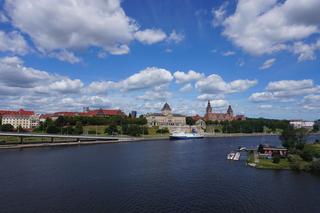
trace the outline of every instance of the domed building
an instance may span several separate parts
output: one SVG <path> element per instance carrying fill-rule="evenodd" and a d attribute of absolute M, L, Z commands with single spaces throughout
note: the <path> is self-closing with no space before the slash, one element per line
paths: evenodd
<path fill-rule="evenodd" d="M 161 128 L 166 127 L 170 130 L 174 129 L 176 127 L 181 127 L 186 126 L 186 116 L 179 114 L 173 114 L 171 108 L 168 103 L 165 103 L 161 110 L 161 113 L 149 113 L 145 116 L 148 122 L 148 126 L 152 127 L 153 126 L 158 126 Z"/>

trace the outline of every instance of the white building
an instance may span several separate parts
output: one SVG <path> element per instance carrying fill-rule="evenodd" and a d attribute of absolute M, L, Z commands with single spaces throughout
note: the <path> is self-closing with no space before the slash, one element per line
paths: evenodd
<path fill-rule="evenodd" d="M 293 120 L 289 122 L 291 123 L 289 124 L 293 125 L 294 128 L 303 128 L 312 129 L 315 123 L 314 121 L 310 121 L 298 120 Z"/>
<path fill-rule="evenodd" d="M 6 113 L 2 114 L 2 124 L 10 124 L 15 127 L 13 128 L 17 128 L 20 126 L 24 129 L 31 129 L 39 125 L 39 116 L 37 115 L 32 111 L 26 111 L 22 109 L 18 110 L 20 111 L 7 111 Z"/>
<path fill-rule="evenodd" d="M 182 127 L 186 126 L 186 116 L 178 114 L 173 114 L 170 107 L 166 102 L 161 111 L 161 113 L 152 113 L 146 114 L 146 118 L 148 123 L 148 126 L 157 126 L 161 128 L 166 127 L 170 129 L 168 130 L 171 130 L 176 127 Z"/>

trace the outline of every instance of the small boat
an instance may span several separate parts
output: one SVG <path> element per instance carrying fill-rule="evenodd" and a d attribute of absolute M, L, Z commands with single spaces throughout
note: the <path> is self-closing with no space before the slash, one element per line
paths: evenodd
<path fill-rule="evenodd" d="M 228 154 L 227 157 L 228 160 L 233 160 L 233 159 L 235 155 L 235 154 L 236 153 L 232 152 Z"/>

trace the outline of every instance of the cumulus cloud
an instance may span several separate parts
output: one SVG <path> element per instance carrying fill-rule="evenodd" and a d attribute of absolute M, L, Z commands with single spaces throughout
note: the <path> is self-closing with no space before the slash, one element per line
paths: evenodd
<path fill-rule="evenodd" d="M 96 47 L 109 54 L 118 55 L 128 54 L 130 51 L 129 45 L 133 40 L 137 40 L 145 44 L 152 44 L 168 39 L 177 43 L 183 39 L 183 36 L 173 31 L 169 36 L 160 29 L 149 29 L 141 30 L 139 24 L 133 19 L 127 16 L 121 5 L 121 0 L 65 0 L 59 4 L 54 0 L 40 0 L 36 1 L 30 0 L 11 0 L 5 2 L 5 11 L 9 18 L 11 24 L 22 32 L 30 37 L 37 50 L 44 54 L 72 63 L 76 63 L 81 60 L 75 56 L 73 52 L 82 49 L 86 49 L 92 47 Z M 1 43 L 9 43 L 7 42 L 1 42 L 1 39 L 19 41 L 22 46 L 22 37 L 16 33 L 9 35 L 0 35 L 0 51 L 1 49 Z M 24 49 L 15 47 L 14 50 L 22 51 Z"/>
<path fill-rule="evenodd" d="M 29 50 L 27 43 L 23 37 L 19 32 L 15 31 L 7 33 L 3 31 L 0 31 L 0 51 L 8 51 L 22 55 L 26 54 Z"/>
<path fill-rule="evenodd" d="M 173 77 L 170 71 L 167 70 L 162 68 L 153 67 L 149 67 L 139 72 L 120 82 L 122 86 L 121 87 L 125 90 L 134 90 L 147 88 L 156 86 L 160 86 L 164 84 L 166 84 L 172 81 Z"/>
<path fill-rule="evenodd" d="M 320 16 L 317 9 L 320 8 L 320 1 L 316 0 L 301 1 L 289 0 L 284 1 L 270 0 L 239 0 L 235 12 L 231 15 L 225 18 L 222 22 L 224 29 L 222 34 L 232 41 L 235 45 L 252 54 L 257 55 L 276 52 L 282 50 L 288 50 L 292 44 L 292 43 L 306 38 L 319 32 Z"/>
<path fill-rule="evenodd" d="M 83 86 L 84 86 L 81 80 L 77 79 L 73 80 L 69 79 L 66 78 L 59 81 L 53 82 L 53 83 L 49 85 L 49 88 L 55 91 L 57 91 L 61 93 L 79 93 Z"/>
<path fill-rule="evenodd" d="M 160 42 L 166 39 L 167 37 L 166 33 L 165 33 L 160 29 L 147 29 L 145 30 L 136 32 L 135 34 L 135 38 L 139 41 L 145 44 L 152 44 Z"/>
<path fill-rule="evenodd" d="M 267 69 L 271 67 L 272 67 L 276 60 L 277 59 L 273 58 L 267 60 L 258 68 L 262 70 Z"/>
<path fill-rule="evenodd" d="M 25 66 L 20 58 L 16 57 L 5 57 L 0 59 L 0 87 L 4 88 L 8 91 L 10 96 L 10 91 L 14 89 L 20 92 L 20 95 L 26 94 L 45 93 L 50 93 L 54 92 L 61 93 L 79 93 L 81 88 L 83 87 L 83 83 L 78 79 L 72 80 L 67 77 L 54 74 L 49 74 L 48 72 L 39 70 L 29 67 Z"/>
<path fill-rule="evenodd" d="M 137 90 L 149 88 L 157 89 L 158 88 L 162 88 L 161 86 L 165 85 L 171 82 L 173 78 L 171 72 L 167 70 L 162 68 L 152 67 L 147 67 L 147 68 L 136 73 L 123 80 L 117 82 L 111 81 L 103 81 L 93 82 L 89 85 L 88 90 L 91 93 L 105 93 L 109 90 L 116 90 L 116 89 L 124 91 Z"/>
<path fill-rule="evenodd" d="M 176 71 L 174 74 L 174 78 L 175 77 L 177 83 L 185 83 L 193 81 L 200 80 L 202 78 L 204 78 L 204 74 L 203 73 L 199 73 L 192 70 L 187 71 L 189 72 Z"/>
<path fill-rule="evenodd" d="M 249 100 L 256 102 L 269 101 L 276 100 L 285 101 L 292 100 L 297 97 L 310 94 L 315 94 L 320 93 L 320 86 L 314 84 L 313 80 L 309 79 L 305 79 L 303 80 L 284 80 L 272 82 L 269 83 L 266 88 L 266 91 L 262 92 L 253 93 L 249 98 Z"/>
<path fill-rule="evenodd" d="M 246 91 L 248 89 L 256 85 L 259 82 L 256 80 L 247 80 L 249 79 L 243 80 L 237 80 L 229 82 L 225 82 L 219 75 L 213 74 L 205 78 L 198 81 L 197 82 L 195 86 L 198 90 L 199 92 L 207 94 L 221 94 L 234 93 Z"/>

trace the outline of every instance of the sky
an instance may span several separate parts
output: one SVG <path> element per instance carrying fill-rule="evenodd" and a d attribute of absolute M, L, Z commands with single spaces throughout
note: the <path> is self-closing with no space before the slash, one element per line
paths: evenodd
<path fill-rule="evenodd" d="M 159 1 L 141 0 L 0 0 L 0 109 L 14 109 L 25 108 L 39 113 L 61 111 L 80 111 L 87 106 L 94 108 L 119 108 L 128 113 L 134 109 L 140 114 L 159 111 L 165 102 L 169 103 L 174 112 L 187 115 L 204 114 L 207 101 L 210 100 L 215 112 L 224 112 L 231 104 L 236 114 L 244 114 L 248 117 L 259 117 L 283 119 L 298 119 L 315 120 L 320 118 L 320 65 L 319 61 L 320 43 L 320 0 L 232 0 L 228 1 L 208 0 L 163 0 Z"/>

